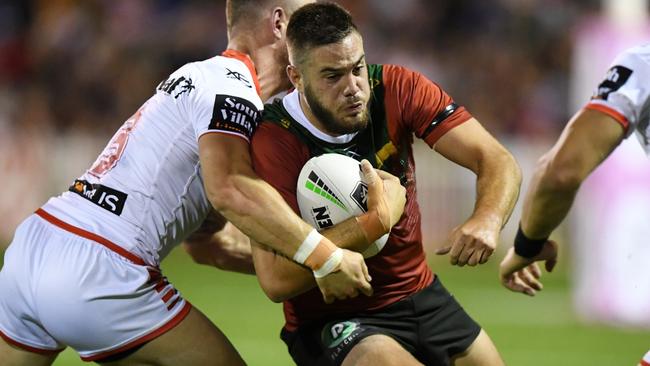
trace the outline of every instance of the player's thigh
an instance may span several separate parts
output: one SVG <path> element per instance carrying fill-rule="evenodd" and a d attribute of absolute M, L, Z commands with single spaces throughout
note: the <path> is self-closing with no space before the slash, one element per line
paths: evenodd
<path fill-rule="evenodd" d="M 204 315 L 197 308 L 192 308 L 183 321 L 171 330 L 149 342 L 131 355 L 118 361 L 101 364 L 106 365 L 159 365 L 163 366 L 188 365 L 200 366 L 205 365 L 245 365 L 245 363 L 234 347 L 221 331 Z"/>
<path fill-rule="evenodd" d="M 387 366 L 391 365 L 400 366 L 409 366 L 422 365 L 414 356 L 401 346 L 397 341 L 390 337 L 385 335 L 376 334 L 367 337 L 362 340 L 356 345 L 352 349 L 343 361 L 342 366 Z"/>
<path fill-rule="evenodd" d="M 505 365 L 493 342 L 484 330 L 481 330 L 478 336 L 466 351 L 452 357 L 452 364 L 455 366 L 501 366 Z"/>
<path fill-rule="evenodd" d="M 9 344 L 0 336 L 0 365 L 5 366 L 47 366 L 53 363 L 58 354 L 54 354 L 44 355 L 19 349 Z"/>
<path fill-rule="evenodd" d="M 13 241 L 5 253 L 4 265 L 0 271 L 0 366 L 7 365 L 50 365 L 58 353 L 66 347 L 50 336 L 39 322 L 33 295 L 35 291 L 33 288 L 35 268 L 40 268 L 38 258 L 44 256 L 43 248 L 50 238 L 40 219 L 33 214 L 17 228 Z"/>

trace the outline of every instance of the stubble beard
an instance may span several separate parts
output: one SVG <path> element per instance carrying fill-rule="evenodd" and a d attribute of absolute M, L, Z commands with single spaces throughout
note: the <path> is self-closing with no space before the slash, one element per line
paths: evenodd
<path fill-rule="evenodd" d="M 325 107 L 318 99 L 315 94 L 309 86 L 305 86 L 305 98 L 312 113 L 325 128 L 327 133 L 338 136 L 357 132 L 366 128 L 368 124 L 369 118 L 368 108 L 364 109 L 363 115 L 355 119 L 352 123 L 346 124 L 339 121 L 332 112 Z"/>

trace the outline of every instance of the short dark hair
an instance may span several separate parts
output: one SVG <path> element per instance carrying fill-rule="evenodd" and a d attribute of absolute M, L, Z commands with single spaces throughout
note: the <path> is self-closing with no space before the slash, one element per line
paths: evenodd
<path fill-rule="evenodd" d="M 297 10 L 291 17 L 287 29 L 287 41 L 290 48 L 297 58 L 296 62 L 301 64 L 304 51 L 314 47 L 336 43 L 340 41 L 349 35 L 354 32 L 358 32 L 358 28 L 353 21 L 352 17 L 348 11 L 337 4 L 329 2 L 320 2 L 306 5 Z"/>
<path fill-rule="evenodd" d="M 227 28 L 229 32 L 232 31 L 233 26 L 243 20 L 256 21 L 256 19 L 251 19 L 251 16 L 255 17 L 258 14 L 268 5 L 269 1 L 267 0 L 227 0 L 226 5 L 226 14 Z"/>

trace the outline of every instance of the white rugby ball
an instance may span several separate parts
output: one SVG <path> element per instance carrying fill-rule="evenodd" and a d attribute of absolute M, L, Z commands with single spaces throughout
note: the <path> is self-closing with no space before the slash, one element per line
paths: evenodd
<path fill-rule="evenodd" d="M 310 159 L 306 162 L 301 171 L 297 183 L 297 200 L 302 218 L 318 230 L 324 229 L 337 224 L 351 217 L 361 215 L 367 211 L 367 185 L 363 180 L 363 175 L 359 161 L 344 155 L 332 153 L 327 153 Z M 369 246 L 362 254 L 366 259 L 375 255 L 385 246 L 389 234 L 385 234 Z"/>

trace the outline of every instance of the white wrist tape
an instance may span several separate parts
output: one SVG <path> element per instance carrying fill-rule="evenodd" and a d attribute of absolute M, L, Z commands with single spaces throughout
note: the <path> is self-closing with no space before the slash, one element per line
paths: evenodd
<path fill-rule="evenodd" d="M 304 240 L 293 257 L 293 260 L 300 264 L 304 264 L 305 260 L 309 257 L 321 241 L 323 237 L 316 229 L 313 229 Z"/>
<path fill-rule="evenodd" d="M 338 268 L 342 260 L 343 256 L 343 249 L 337 248 L 330 256 L 324 264 L 317 270 L 313 272 L 315 278 L 320 278 L 324 277 L 328 275 Z"/>

